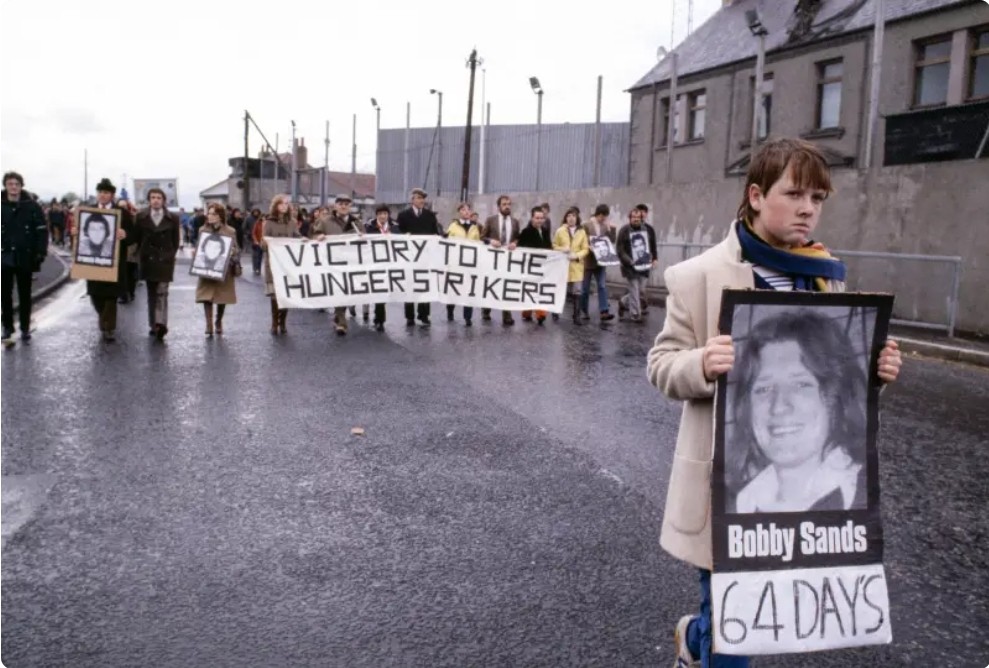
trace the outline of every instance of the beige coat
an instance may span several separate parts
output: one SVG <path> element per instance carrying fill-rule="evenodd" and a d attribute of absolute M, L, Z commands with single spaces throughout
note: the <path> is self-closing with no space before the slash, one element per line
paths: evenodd
<path fill-rule="evenodd" d="M 221 281 L 199 277 L 195 295 L 197 303 L 210 302 L 217 304 L 235 304 L 237 300 L 235 284 L 236 279 L 232 266 L 228 271 L 225 279 Z M 233 238 L 230 256 L 232 262 L 238 261 L 240 250 L 236 242 L 236 232 L 231 226 L 223 224 L 217 233 Z M 204 226 L 203 231 L 208 230 L 208 226 Z"/>
<path fill-rule="evenodd" d="M 280 222 L 273 218 L 269 217 L 264 220 L 263 233 L 263 237 L 300 237 L 300 235 L 294 221 L 290 221 Z M 275 295 L 273 281 L 273 277 L 270 266 L 270 254 L 265 251 L 264 265 L 265 295 L 271 296 Z M 262 248 L 267 249 L 267 243 L 262 240 Z"/>
<path fill-rule="evenodd" d="M 703 374 L 702 351 L 708 339 L 717 335 L 722 292 L 724 288 L 741 289 L 754 288 L 752 265 L 741 261 L 741 249 L 733 223 L 725 239 L 716 246 L 696 257 L 668 268 L 664 275 L 668 291 L 665 324 L 648 355 L 647 373 L 650 382 L 670 398 L 684 402 L 670 478 L 660 543 L 669 553 L 700 568 L 712 570 L 711 503 L 711 480 L 713 456 L 714 406 L 715 383 L 707 381 Z M 843 283 L 833 282 L 830 286 L 831 291 L 843 291 Z"/>

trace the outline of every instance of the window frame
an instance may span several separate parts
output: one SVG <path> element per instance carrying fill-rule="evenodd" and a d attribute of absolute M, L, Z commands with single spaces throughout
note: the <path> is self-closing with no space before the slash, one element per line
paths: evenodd
<path fill-rule="evenodd" d="M 985 47 L 979 48 L 978 43 L 980 35 L 989 35 L 989 25 L 983 25 L 970 29 L 969 34 L 966 64 L 968 71 L 967 75 L 966 94 L 966 102 L 979 101 L 989 99 L 989 90 L 983 95 L 975 96 L 974 90 L 976 69 L 975 65 L 978 58 L 989 58 L 989 44 Z"/>
<path fill-rule="evenodd" d="M 948 64 L 948 78 L 950 82 L 951 70 L 951 55 L 953 40 L 953 33 L 944 33 L 913 41 L 913 61 L 912 65 L 913 77 L 911 104 L 911 109 L 928 109 L 946 106 L 948 102 L 947 87 L 944 100 L 937 103 L 921 104 L 917 98 L 920 91 L 920 72 L 925 68 L 943 64 Z M 923 48 L 940 43 L 946 43 L 948 47 L 948 52 L 946 56 L 930 60 L 921 60 Z"/>
<path fill-rule="evenodd" d="M 706 122 L 706 87 L 688 92 L 686 99 L 687 125 L 687 142 L 697 142 L 705 140 Z M 702 133 L 698 136 L 695 135 L 696 129 L 696 121 L 698 112 L 703 115 L 704 120 Z M 697 100 L 702 97 L 704 98 L 703 104 L 698 105 Z"/>
<path fill-rule="evenodd" d="M 817 100 L 815 112 L 815 131 L 826 131 L 841 128 L 841 109 L 843 97 L 844 64 L 842 56 L 815 63 L 817 71 Z M 838 117 L 835 125 L 824 127 L 822 115 L 824 97 L 823 93 L 826 85 L 839 83 L 838 94 Z M 842 68 L 839 76 L 825 76 L 826 68 L 839 63 Z"/>

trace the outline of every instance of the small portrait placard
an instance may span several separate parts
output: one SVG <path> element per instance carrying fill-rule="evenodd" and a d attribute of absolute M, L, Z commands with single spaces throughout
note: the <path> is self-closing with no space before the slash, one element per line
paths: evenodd
<path fill-rule="evenodd" d="M 231 252 L 233 241 L 232 237 L 215 232 L 207 232 L 205 229 L 200 233 L 194 258 L 190 270 L 190 274 L 203 278 L 221 281 L 225 279 L 229 269 Z"/>
<path fill-rule="evenodd" d="M 98 281 L 115 282 L 118 277 L 118 264 L 120 260 L 120 244 L 117 239 L 117 232 L 121 224 L 121 212 L 118 208 L 103 209 L 92 207 L 79 207 L 77 233 L 74 240 L 72 269 L 70 274 L 72 278 Z"/>

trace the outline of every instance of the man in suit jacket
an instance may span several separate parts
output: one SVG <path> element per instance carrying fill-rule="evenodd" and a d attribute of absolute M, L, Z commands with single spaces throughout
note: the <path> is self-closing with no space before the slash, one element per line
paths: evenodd
<path fill-rule="evenodd" d="M 485 222 L 481 234 L 482 242 L 496 248 L 504 247 L 508 250 L 515 250 L 521 230 L 520 222 L 511 215 L 512 200 L 508 195 L 500 195 L 497 201 L 498 214 L 488 217 Z M 511 311 L 503 311 L 503 325 L 510 326 L 515 324 Z M 482 309 L 482 317 L 484 321 L 491 321 L 491 309 Z"/>
<path fill-rule="evenodd" d="M 402 234 L 421 235 L 419 236 L 438 235 L 440 230 L 439 224 L 435 214 L 425 207 L 428 194 L 420 188 L 416 188 L 411 191 L 410 207 L 400 212 L 397 219 L 399 230 Z M 405 306 L 405 311 L 407 326 L 414 326 L 416 315 L 423 326 L 430 326 L 430 302 L 421 303 L 407 302 Z"/>
<path fill-rule="evenodd" d="M 176 256 L 181 244 L 181 222 L 178 216 L 172 213 L 165 207 L 166 197 L 164 191 L 158 188 L 151 188 L 147 194 L 149 207 L 136 215 L 134 242 L 140 262 L 141 277 L 146 282 L 149 334 L 161 341 L 167 332 L 169 284 L 173 281 Z"/>
<path fill-rule="evenodd" d="M 116 231 L 116 240 L 122 243 L 118 261 L 116 281 L 105 281 L 87 280 L 87 293 L 98 316 L 98 322 L 103 340 L 107 342 L 114 342 L 117 319 L 117 300 L 122 287 L 125 283 L 125 266 L 124 255 L 128 246 L 133 242 L 133 218 L 128 208 L 122 202 L 113 202 L 116 188 L 108 178 L 104 178 L 96 185 L 97 195 L 96 209 L 117 209 L 120 213 L 120 225 Z"/>

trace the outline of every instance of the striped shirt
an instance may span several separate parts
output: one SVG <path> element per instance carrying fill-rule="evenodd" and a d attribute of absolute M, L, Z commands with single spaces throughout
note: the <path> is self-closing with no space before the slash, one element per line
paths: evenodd
<path fill-rule="evenodd" d="M 786 274 L 760 265 L 753 265 L 753 271 L 770 285 L 773 290 L 780 291 L 794 291 L 794 282 L 793 278 Z"/>

